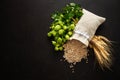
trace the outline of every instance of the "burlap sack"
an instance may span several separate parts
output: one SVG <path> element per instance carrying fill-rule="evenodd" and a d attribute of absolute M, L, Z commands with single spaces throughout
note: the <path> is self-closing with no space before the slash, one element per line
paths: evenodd
<path fill-rule="evenodd" d="M 87 47 L 89 44 L 89 42 L 93 37 L 96 31 L 100 24 L 101 25 L 105 20 L 105 18 L 103 17 L 101 17 L 90 12 L 84 9 L 83 10 L 83 15 L 76 25 L 75 30 L 74 28 L 74 32 L 70 39 L 71 41 L 71 39 L 75 39 L 80 41 L 86 45 Z"/>

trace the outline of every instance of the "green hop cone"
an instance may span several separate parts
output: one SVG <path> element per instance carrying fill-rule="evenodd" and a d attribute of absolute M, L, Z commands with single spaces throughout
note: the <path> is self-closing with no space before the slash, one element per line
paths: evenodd
<path fill-rule="evenodd" d="M 62 30 L 61 28 L 58 33 L 60 34 L 58 35 L 62 35 L 64 32 L 63 28 Z"/>
<path fill-rule="evenodd" d="M 63 47 L 59 47 L 59 50 L 62 51 L 63 49 Z"/>
<path fill-rule="evenodd" d="M 66 40 L 69 40 L 70 36 L 69 38 L 69 35 L 65 35 Z"/>
<path fill-rule="evenodd" d="M 54 30 L 60 30 L 61 28 L 61 26 L 60 25 L 56 25 L 54 28 Z"/>
<path fill-rule="evenodd" d="M 55 51 L 58 51 L 59 49 L 56 45 L 55 47 Z"/>
<path fill-rule="evenodd" d="M 59 37 L 57 40 L 57 43 L 62 44 L 62 38 Z"/>
<path fill-rule="evenodd" d="M 73 32 L 71 31 L 69 31 L 68 34 L 70 36 L 72 36 Z"/>
<path fill-rule="evenodd" d="M 55 47 L 56 46 L 56 42 L 54 41 L 52 41 L 52 43 Z"/>
<path fill-rule="evenodd" d="M 63 28 L 65 31 L 67 28 L 67 26 L 64 25 Z"/>
<path fill-rule="evenodd" d="M 64 23 L 62 21 L 58 21 L 58 24 L 62 26 L 63 26 Z"/>
<path fill-rule="evenodd" d="M 48 32 L 47 35 L 49 37 L 53 36 L 52 35 L 51 32 Z"/>
<path fill-rule="evenodd" d="M 69 26 L 69 30 L 74 30 L 75 26 L 76 25 L 72 24 Z"/>
<path fill-rule="evenodd" d="M 56 31 L 52 30 L 54 31 L 51 32 L 53 36 L 56 36 Z"/>

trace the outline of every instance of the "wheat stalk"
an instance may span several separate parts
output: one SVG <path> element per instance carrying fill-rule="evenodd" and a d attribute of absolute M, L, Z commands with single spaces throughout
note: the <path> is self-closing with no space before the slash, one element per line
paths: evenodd
<path fill-rule="evenodd" d="M 105 67 L 109 68 L 109 70 L 112 63 L 112 59 L 111 48 L 111 43 L 108 39 L 103 36 L 97 36 L 95 35 L 90 42 L 89 46 L 92 48 L 93 48 L 96 58 L 98 61 L 98 62 L 102 69 Z"/>

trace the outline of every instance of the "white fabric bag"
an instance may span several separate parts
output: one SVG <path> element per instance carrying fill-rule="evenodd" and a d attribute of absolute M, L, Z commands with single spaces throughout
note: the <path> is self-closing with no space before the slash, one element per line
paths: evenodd
<path fill-rule="evenodd" d="M 93 37 L 96 31 L 100 24 L 101 25 L 105 20 L 105 18 L 103 17 L 101 17 L 90 12 L 84 9 L 83 10 L 83 14 L 81 18 L 76 25 L 76 27 L 75 27 L 73 35 L 70 37 L 70 40 L 73 39 L 79 40 L 80 41 L 86 45 L 87 47 L 89 44 L 89 42 Z"/>

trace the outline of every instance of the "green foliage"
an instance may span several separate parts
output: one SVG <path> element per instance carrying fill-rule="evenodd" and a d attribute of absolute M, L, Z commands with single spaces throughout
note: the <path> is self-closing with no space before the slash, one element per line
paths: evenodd
<path fill-rule="evenodd" d="M 83 15 L 81 6 L 77 4 L 73 3 L 69 3 L 71 4 L 67 4 L 59 13 L 58 11 L 53 14 L 52 13 L 51 19 L 52 17 L 53 21 L 50 27 L 50 30 L 47 35 L 49 36 L 47 37 L 50 37 L 52 41 L 52 43 L 55 47 L 55 50 L 58 51 L 60 50 L 61 52 L 63 49 L 63 47 L 62 47 L 65 42 L 72 36 L 73 32 L 74 29 L 76 24 L 82 15 Z"/>

